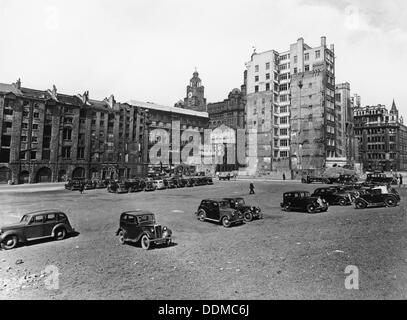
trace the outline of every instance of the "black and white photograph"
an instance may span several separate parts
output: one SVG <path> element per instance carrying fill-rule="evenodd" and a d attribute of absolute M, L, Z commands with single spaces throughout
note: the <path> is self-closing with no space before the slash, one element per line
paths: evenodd
<path fill-rule="evenodd" d="M 222 316 L 249 317 L 254 311 L 247 301 L 292 300 L 403 300 L 407 298 L 407 124 L 407 92 L 404 78 L 407 73 L 407 2 L 402 0 L 240 0 L 232 1 L 142 0 L 0 0 L 0 257 L 0 300 L 92 300 L 157 301 L 152 313 L 158 319 Z M 186 307 L 186 301 L 202 302 L 200 307 Z"/>

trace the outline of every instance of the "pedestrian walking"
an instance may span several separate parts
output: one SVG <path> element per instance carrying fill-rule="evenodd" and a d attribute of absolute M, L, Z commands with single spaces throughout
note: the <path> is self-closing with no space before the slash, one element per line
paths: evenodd
<path fill-rule="evenodd" d="M 399 187 L 402 188 L 403 186 L 403 177 L 400 173 L 399 180 Z"/>
<path fill-rule="evenodd" d="M 250 183 L 250 195 L 255 194 L 255 190 L 254 192 L 255 188 L 253 183 Z"/>
<path fill-rule="evenodd" d="M 81 183 L 80 188 L 80 193 L 83 194 L 84 190 L 84 185 L 85 184 Z"/>
<path fill-rule="evenodd" d="M 284 172 L 283 174 L 283 180 L 285 181 L 286 180 L 286 176 Z"/>

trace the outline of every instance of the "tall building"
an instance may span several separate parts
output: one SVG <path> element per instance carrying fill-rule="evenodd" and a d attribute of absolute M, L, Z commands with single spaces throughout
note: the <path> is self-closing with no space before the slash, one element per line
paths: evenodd
<path fill-rule="evenodd" d="M 335 91 L 335 102 L 336 122 L 337 126 L 336 131 L 336 137 L 337 157 L 342 158 L 346 158 L 347 166 L 354 167 L 356 154 L 354 128 L 354 115 L 353 108 L 354 110 L 352 99 L 350 92 L 350 84 L 348 83 L 337 84 Z"/>
<path fill-rule="evenodd" d="M 335 156 L 336 143 L 334 98 L 335 86 L 335 69 L 334 46 L 327 47 L 325 37 L 321 37 L 321 42 L 319 46 L 313 48 L 306 44 L 302 37 L 295 43 L 290 45 L 290 49 L 283 52 L 272 50 L 261 53 L 254 53 L 246 65 L 247 71 L 247 92 L 246 123 L 248 132 L 257 132 L 257 147 L 254 153 L 248 151 L 249 167 L 257 173 L 288 173 L 300 174 L 302 170 L 315 171 L 321 171 L 324 167 L 326 158 Z"/>
<path fill-rule="evenodd" d="M 117 103 L 112 96 L 101 101 L 90 99 L 89 92 L 76 95 L 59 94 L 55 86 L 50 90 L 37 90 L 22 87 L 20 80 L 12 84 L 0 84 L 0 183 L 11 181 L 15 183 L 30 183 L 63 181 L 73 178 L 126 178 L 145 175 L 147 156 L 145 145 L 146 127 L 146 112 L 142 109 L 133 108 L 126 104 Z"/>
<path fill-rule="evenodd" d="M 206 100 L 204 96 L 204 87 L 197 71 L 195 71 L 191 79 L 189 84 L 186 89 L 187 96 L 185 97 L 183 102 L 181 101 L 175 104 L 175 107 L 178 107 L 192 110 L 200 112 L 207 112 Z"/>
<path fill-rule="evenodd" d="M 364 171 L 403 171 L 407 170 L 407 128 L 403 123 L 403 119 L 400 115 L 394 100 L 390 111 L 383 105 L 360 107 L 354 109 L 355 129 L 355 134 L 358 141 L 358 151 L 361 164 L 362 163 Z"/>

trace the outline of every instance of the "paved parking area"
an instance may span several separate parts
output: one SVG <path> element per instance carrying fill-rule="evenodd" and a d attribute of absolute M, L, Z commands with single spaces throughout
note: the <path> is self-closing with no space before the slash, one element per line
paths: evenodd
<path fill-rule="evenodd" d="M 403 299 L 407 298 L 406 205 L 404 200 L 399 207 L 356 210 L 352 207 L 331 207 L 328 213 L 314 215 L 298 212 L 283 213 L 280 208 L 283 192 L 297 189 L 312 190 L 320 186 L 285 182 L 255 182 L 257 195 L 249 196 L 248 181 L 215 182 L 215 185 L 153 192 L 116 195 L 103 190 L 90 190 L 82 194 L 64 190 L 60 187 L 53 191 L 0 193 L 0 225 L 15 222 L 27 211 L 54 208 L 66 212 L 79 235 L 60 242 L 48 241 L 20 247 L 11 251 L 0 251 L 0 298 L 13 299 L 167 299 Z M 175 244 L 171 247 L 145 251 L 136 246 L 121 246 L 114 234 L 118 227 L 118 219 L 121 212 L 135 209 L 144 209 L 154 211 L 159 223 L 173 229 Z M 262 207 L 265 219 L 229 229 L 209 222 L 198 222 L 194 214 L 202 198 L 243 195 L 247 202 Z M 345 268 L 350 265 L 357 266 L 359 270 L 360 290 L 346 290 L 345 285 Z M 44 269 L 54 265 L 58 271 L 58 290 L 47 290 Z M 401 190 L 401 197 L 405 198 L 407 191 Z"/>

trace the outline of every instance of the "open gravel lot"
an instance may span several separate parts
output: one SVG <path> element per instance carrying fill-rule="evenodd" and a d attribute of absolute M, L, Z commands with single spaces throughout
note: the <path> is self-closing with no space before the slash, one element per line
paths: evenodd
<path fill-rule="evenodd" d="M 120 195 L 110 194 L 105 190 L 90 190 L 83 194 L 59 189 L 37 192 L 0 192 L 0 225 L 18 221 L 25 212 L 41 209 L 59 209 L 67 213 L 73 226 L 81 234 L 60 242 L 50 241 L 38 242 L 9 251 L 0 251 L 0 298 L 5 299 L 260 299 L 407 299 L 407 250 L 406 203 L 404 199 L 399 207 L 356 210 L 352 207 L 331 207 L 328 213 L 312 215 L 299 212 L 283 213 L 280 208 L 283 192 L 298 189 L 311 191 L 320 186 L 272 182 L 255 182 L 257 195 L 248 196 L 248 181 L 216 182 L 214 186 L 209 186 Z M 159 223 L 173 229 L 175 245 L 146 251 L 136 246 L 121 246 L 115 236 L 121 212 L 136 209 L 153 210 Z M 218 224 L 198 222 L 194 214 L 202 198 L 243 195 L 247 202 L 262 207 L 265 219 L 227 229 Z M 51 264 L 59 269 L 59 290 L 47 290 L 41 272 Z M 359 267 L 360 290 L 346 290 L 345 285 L 345 269 L 349 264 Z M 406 198 L 407 189 L 401 191 L 402 199 Z"/>

